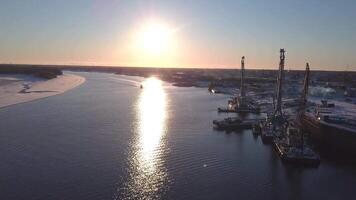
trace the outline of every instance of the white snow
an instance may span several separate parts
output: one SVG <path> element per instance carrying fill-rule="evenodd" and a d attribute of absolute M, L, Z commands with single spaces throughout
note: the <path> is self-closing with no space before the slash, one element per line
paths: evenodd
<path fill-rule="evenodd" d="M 12 105 L 31 101 L 55 95 L 61 94 L 67 91 L 80 85 L 85 82 L 85 78 L 83 77 L 71 74 L 65 74 L 53 79 L 48 80 L 44 79 L 40 79 L 32 76 L 26 75 L 6 75 L 0 76 L 0 108 Z M 26 89 L 27 86 L 30 89 Z"/>

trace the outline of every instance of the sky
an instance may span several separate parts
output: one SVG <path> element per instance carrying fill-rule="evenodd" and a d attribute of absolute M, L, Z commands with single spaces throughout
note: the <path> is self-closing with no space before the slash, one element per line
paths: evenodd
<path fill-rule="evenodd" d="M 0 0 L 0 63 L 53 64 L 99 65 L 162 67 L 186 67 L 231 68 L 240 66 L 240 56 L 246 56 L 246 68 L 276 69 L 279 61 L 279 48 L 286 48 L 286 68 L 295 69 L 304 69 L 306 61 L 310 63 L 311 69 L 330 70 L 356 70 L 356 0 L 269 0 L 141 0 L 77 0 L 73 1 L 53 0 Z"/>

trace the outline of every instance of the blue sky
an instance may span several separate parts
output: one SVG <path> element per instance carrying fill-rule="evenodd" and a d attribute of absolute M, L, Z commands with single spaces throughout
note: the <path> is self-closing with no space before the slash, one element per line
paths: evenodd
<path fill-rule="evenodd" d="M 206 0 L 185 1 L 181 0 L 158 0 L 152 1 L 126 0 L 79 0 L 73 1 L 41 0 L 0 0 L 0 62 L 5 63 L 74 64 L 107 65 L 186 67 L 233 67 L 239 65 L 239 60 L 242 55 L 246 56 L 247 66 L 252 68 L 276 68 L 278 63 L 278 56 L 279 48 L 285 48 L 287 52 L 287 67 L 294 69 L 302 69 L 307 61 L 311 63 L 311 68 L 317 69 L 356 70 L 356 1 L 346 0 L 335 1 L 323 0 L 298 1 L 288 0 L 283 1 L 275 0 L 268 1 L 256 0 L 224 0 L 220 1 Z M 178 30 L 175 36 L 179 46 L 169 58 L 159 57 L 166 62 L 150 62 L 146 59 L 141 59 L 140 52 L 130 52 L 129 48 L 133 33 L 141 24 L 152 18 L 156 19 Z"/>

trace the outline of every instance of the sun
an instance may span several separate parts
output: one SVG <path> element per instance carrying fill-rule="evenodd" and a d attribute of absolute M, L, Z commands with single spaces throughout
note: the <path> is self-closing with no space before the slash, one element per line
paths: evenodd
<path fill-rule="evenodd" d="M 149 18 L 151 19 L 144 19 L 133 26 L 128 39 L 127 59 L 131 61 L 135 66 L 150 67 L 165 67 L 176 66 L 180 56 L 181 42 L 182 44 L 181 32 L 182 26 L 175 24 L 170 23 L 166 20 Z"/>
<path fill-rule="evenodd" d="M 145 52 L 146 53 L 152 55 L 160 55 L 162 54 L 169 49 L 171 43 L 173 38 L 172 37 L 172 32 L 169 27 L 163 24 L 151 22 L 151 23 L 146 24 L 142 30 L 140 35 L 139 42 L 141 47 Z"/>

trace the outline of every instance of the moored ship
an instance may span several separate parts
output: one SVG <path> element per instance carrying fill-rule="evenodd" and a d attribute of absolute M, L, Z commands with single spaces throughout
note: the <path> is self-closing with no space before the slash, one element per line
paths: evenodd
<path fill-rule="evenodd" d="M 254 123 L 254 120 L 242 120 L 239 118 L 226 118 L 222 120 L 213 120 L 214 128 L 218 130 L 222 130 L 231 131 L 241 129 L 247 129 L 251 128 Z"/>
<path fill-rule="evenodd" d="M 320 158 L 319 154 L 314 151 L 309 144 L 306 143 L 304 133 L 303 131 L 293 125 L 288 125 L 287 132 L 279 137 L 275 137 L 273 141 L 275 147 L 279 155 L 283 161 L 299 164 L 316 165 L 320 164 Z"/>
<path fill-rule="evenodd" d="M 329 111 L 321 110 L 317 110 L 313 113 L 308 112 L 301 116 L 301 122 L 304 128 L 310 133 L 312 138 L 317 140 L 324 144 L 329 145 L 329 147 L 347 151 L 351 153 L 356 154 L 356 123 L 355 119 L 347 118 L 341 116 L 334 113 L 333 110 Z"/>

